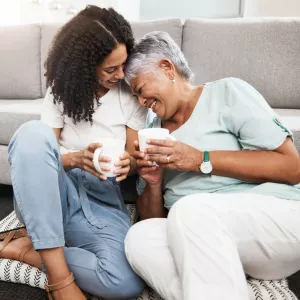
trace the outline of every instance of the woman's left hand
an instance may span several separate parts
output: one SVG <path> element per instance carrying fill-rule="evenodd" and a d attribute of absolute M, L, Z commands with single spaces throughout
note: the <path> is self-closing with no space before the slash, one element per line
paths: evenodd
<path fill-rule="evenodd" d="M 113 172 L 117 175 L 116 181 L 120 182 L 121 181 L 127 178 L 128 174 L 130 170 L 130 166 L 131 162 L 130 157 L 131 157 L 129 153 L 127 152 L 123 152 L 125 153 L 121 156 L 120 157 L 120 161 L 116 162 L 115 165 L 117 167 L 121 167 L 117 169 Z"/>
<path fill-rule="evenodd" d="M 158 140 L 152 139 L 147 142 L 151 145 L 155 146 L 150 148 L 145 149 L 146 159 L 157 163 L 159 166 L 171 169 L 175 169 L 179 171 L 194 171 L 199 172 L 199 167 L 203 160 L 203 152 L 199 151 L 199 150 L 181 142 L 177 141 L 163 140 Z"/>

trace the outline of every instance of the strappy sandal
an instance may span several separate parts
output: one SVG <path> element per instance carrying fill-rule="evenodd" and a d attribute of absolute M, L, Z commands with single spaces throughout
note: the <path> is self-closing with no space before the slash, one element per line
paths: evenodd
<path fill-rule="evenodd" d="M 55 300 L 52 295 L 52 292 L 62 289 L 66 287 L 71 284 L 71 283 L 75 281 L 75 277 L 74 277 L 73 273 L 70 273 L 70 274 L 67 278 L 60 282 L 55 284 L 49 285 L 48 282 L 45 286 L 45 289 L 48 294 L 48 299 L 51 300 Z"/>
<path fill-rule="evenodd" d="M 15 239 L 23 237 L 28 237 L 25 233 L 18 229 L 16 229 L 11 231 L 4 233 L 6 234 L 0 234 L 0 241 L 2 241 L 0 244 L 0 253 L 2 252 L 9 242 L 10 242 Z M 24 258 L 27 253 L 28 252 L 33 248 L 32 245 L 30 246 L 28 246 L 21 250 L 21 252 L 19 255 L 19 261 L 24 262 Z"/>
<path fill-rule="evenodd" d="M 25 227 L 18 227 L 20 228 L 16 228 L 12 230 L 8 230 L 6 231 L 0 232 L 0 241 L 4 241 L 7 236 L 12 232 L 14 232 L 15 233 L 12 239 L 12 240 L 22 237 L 28 237 L 28 236 L 25 230 Z"/>

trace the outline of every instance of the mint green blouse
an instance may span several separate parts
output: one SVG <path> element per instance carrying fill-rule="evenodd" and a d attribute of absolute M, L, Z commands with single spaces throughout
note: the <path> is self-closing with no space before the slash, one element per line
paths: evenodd
<path fill-rule="evenodd" d="M 288 136 L 293 138 L 291 132 L 281 121 L 259 92 L 246 82 L 236 78 L 226 78 L 217 81 L 205 84 L 203 91 L 192 114 L 185 124 L 171 134 L 178 140 L 202 151 L 225 150 L 274 150 L 282 144 Z M 269 195 L 290 200 L 300 200 L 300 185 L 291 186 L 284 184 L 272 183 L 256 184 L 244 182 L 237 179 L 213 175 L 206 175 L 194 172 L 182 172 L 166 169 L 164 180 L 164 197 L 165 207 L 170 208 L 178 200 L 187 195 L 198 193 L 253 193 Z M 145 186 L 145 182 L 140 178 L 137 184 L 138 193 L 141 194 Z M 148 127 L 161 127 L 161 120 L 156 117 Z"/>

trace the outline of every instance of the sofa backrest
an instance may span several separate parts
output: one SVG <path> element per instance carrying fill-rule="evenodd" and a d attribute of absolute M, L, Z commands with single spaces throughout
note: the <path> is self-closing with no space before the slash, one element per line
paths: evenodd
<path fill-rule="evenodd" d="M 253 18 L 251 19 L 193 19 L 185 21 L 183 33 L 182 49 L 191 67 L 195 73 L 195 83 L 203 83 L 226 77 L 237 77 L 247 81 L 260 91 L 273 108 L 300 108 L 300 18 L 279 18 L 275 19 L 269 18 Z"/>
<path fill-rule="evenodd" d="M 44 72 L 45 74 L 44 63 L 46 58 L 53 38 L 61 26 L 61 24 L 34 24 L 30 25 L 0 27 L 0 99 L 35 99 L 44 97 L 46 90 Z M 157 30 L 169 32 L 173 39 L 181 46 L 182 32 L 182 22 L 178 19 L 167 20 L 148 22 L 141 22 L 131 23 L 136 39 L 138 39 L 148 32 Z"/>
<path fill-rule="evenodd" d="M 143 35 L 151 31 L 167 31 L 181 48 L 182 36 L 182 22 L 178 19 L 171 19 L 167 20 L 148 22 L 136 22 L 131 24 L 136 39 L 140 39 Z M 43 97 L 46 92 L 45 83 L 45 79 L 44 75 L 45 71 L 44 66 L 44 62 L 46 58 L 52 41 L 55 35 L 61 26 L 62 25 L 56 24 L 45 24 L 41 26 L 41 71 L 42 93 Z"/>
<path fill-rule="evenodd" d="M 40 29 L 39 25 L 25 25 L 23 26 L 0 27 L 0 99 L 35 99 L 41 97 L 41 91 L 40 56 Z"/>
<path fill-rule="evenodd" d="M 131 23 L 136 39 L 151 31 L 159 30 L 168 32 L 182 49 L 191 67 L 196 74 L 195 83 L 203 83 L 230 76 L 244 79 L 257 88 L 264 96 L 273 108 L 300 108 L 300 18 L 254 18 L 250 19 L 187 19 L 183 27 L 180 20 L 176 19 L 148 22 Z M 0 99 L 34 99 L 43 97 L 45 93 L 44 63 L 52 40 L 61 25 L 55 24 L 47 24 L 39 25 L 35 24 L 0 28 Z"/>

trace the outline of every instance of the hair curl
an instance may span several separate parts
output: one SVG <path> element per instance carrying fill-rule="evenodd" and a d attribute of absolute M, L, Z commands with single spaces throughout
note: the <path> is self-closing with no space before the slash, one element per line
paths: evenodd
<path fill-rule="evenodd" d="M 130 25 L 124 18 L 112 8 L 106 9 L 91 5 L 88 5 L 85 9 L 80 12 L 60 29 L 53 41 L 52 46 L 45 62 L 46 74 L 46 87 L 51 87 L 54 99 L 54 103 L 63 103 L 63 114 L 73 119 L 74 124 L 81 121 L 93 122 L 93 115 L 95 111 L 95 98 L 99 106 L 99 99 L 97 92 L 99 85 L 96 73 L 96 67 L 103 62 L 106 57 L 116 48 L 118 44 L 125 44 L 128 54 L 132 50 L 134 43 L 133 33 Z"/>

